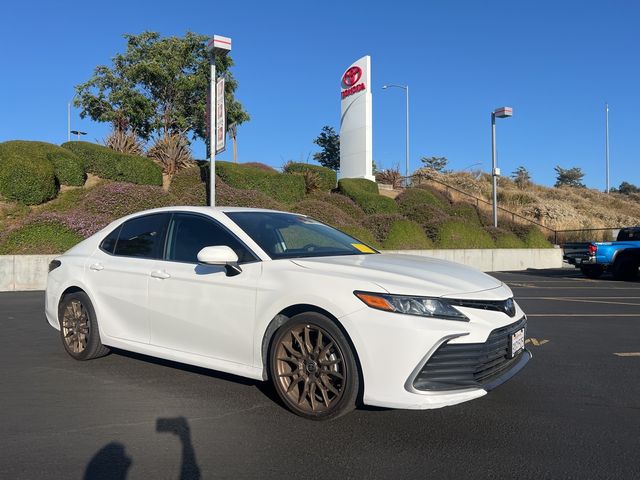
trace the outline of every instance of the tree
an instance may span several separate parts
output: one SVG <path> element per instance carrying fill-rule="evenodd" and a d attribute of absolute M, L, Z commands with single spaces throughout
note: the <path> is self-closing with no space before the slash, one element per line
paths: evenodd
<path fill-rule="evenodd" d="M 555 168 L 556 174 L 557 172 L 555 187 L 567 186 L 571 187 L 586 188 L 582 181 L 584 174 L 580 167 L 574 167 L 567 169 L 565 169 L 557 165 Z"/>
<path fill-rule="evenodd" d="M 622 181 L 617 190 L 615 188 L 610 190 L 612 191 L 616 191 L 619 193 L 627 195 L 634 193 L 640 193 L 640 188 L 637 186 L 631 183 L 624 181 Z"/>
<path fill-rule="evenodd" d="M 433 156 L 431 157 L 421 157 L 421 161 L 425 166 L 427 168 L 431 169 L 444 174 L 444 170 L 448 163 L 448 159 L 445 157 L 437 157 Z"/>
<path fill-rule="evenodd" d="M 319 152 L 314 153 L 313 158 L 323 166 L 338 171 L 340 166 L 340 140 L 339 136 L 331 126 L 323 126 L 321 132 L 318 137 L 313 140 L 314 143 L 319 146 L 322 150 Z"/>
<path fill-rule="evenodd" d="M 116 131 L 134 131 L 147 141 L 155 132 L 164 137 L 173 134 L 191 132 L 194 139 L 199 138 L 206 140 L 207 127 L 205 117 L 210 71 L 208 54 L 206 48 L 208 37 L 189 32 L 183 37 L 162 37 L 157 32 L 144 32 L 138 35 L 123 35 L 127 42 L 127 52 L 115 54 L 112 66 L 97 66 L 90 80 L 75 87 L 77 94 L 74 104 L 82 109 L 80 115 L 99 122 L 111 122 Z M 227 117 L 227 124 L 235 122 L 239 124 L 249 120 L 249 116 L 233 95 L 238 85 L 229 70 L 233 63 L 230 55 L 216 57 L 216 67 L 218 74 L 225 77 L 225 93 Z"/>
<path fill-rule="evenodd" d="M 511 177 L 518 188 L 523 189 L 527 187 L 527 186 L 531 184 L 531 177 L 527 169 L 523 166 L 519 166 L 512 174 Z"/>

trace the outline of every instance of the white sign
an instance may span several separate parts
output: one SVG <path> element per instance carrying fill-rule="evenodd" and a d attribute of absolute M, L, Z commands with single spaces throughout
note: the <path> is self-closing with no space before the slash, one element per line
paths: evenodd
<path fill-rule="evenodd" d="M 209 42 L 207 46 L 208 50 L 212 51 L 212 50 L 216 53 L 222 53 L 219 51 L 227 52 L 231 50 L 231 38 L 217 35 L 214 35 L 212 39 Z"/>
<path fill-rule="evenodd" d="M 340 133 L 340 178 L 365 178 L 371 180 L 375 179 L 372 173 L 372 115 L 371 72 L 371 61 L 370 56 L 365 56 L 356 61 L 346 69 L 341 78 L 341 110 Z"/>
<path fill-rule="evenodd" d="M 216 142 L 216 154 L 225 151 L 226 129 L 226 116 L 224 92 L 225 90 L 225 83 L 224 78 L 220 78 L 216 84 L 216 136 L 215 134 Z"/>

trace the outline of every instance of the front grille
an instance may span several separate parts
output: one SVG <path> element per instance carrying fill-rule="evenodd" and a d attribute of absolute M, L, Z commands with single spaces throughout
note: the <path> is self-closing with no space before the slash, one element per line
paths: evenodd
<path fill-rule="evenodd" d="M 509 358 L 510 336 L 515 332 L 526 326 L 526 317 L 522 317 L 519 321 L 492 331 L 485 343 L 453 344 L 445 343 L 439 347 L 416 376 L 413 382 L 413 387 L 417 390 L 448 390 L 469 387 L 481 387 L 485 386 L 517 364 L 524 353 L 520 352 L 515 358 Z"/>

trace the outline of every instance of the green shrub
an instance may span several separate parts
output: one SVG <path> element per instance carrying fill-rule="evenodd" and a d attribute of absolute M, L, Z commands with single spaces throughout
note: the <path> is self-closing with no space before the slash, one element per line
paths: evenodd
<path fill-rule="evenodd" d="M 246 162 L 241 164 L 241 165 L 249 167 L 253 167 L 264 170 L 269 172 L 273 172 L 277 173 L 277 170 L 270 166 L 260 162 Z"/>
<path fill-rule="evenodd" d="M 485 231 L 483 227 L 458 220 L 450 220 L 443 223 L 438 230 L 437 235 L 437 243 L 440 248 L 494 248 L 495 244 L 490 235 Z"/>
<path fill-rule="evenodd" d="M 57 193 L 54 168 L 52 163 L 47 157 L 43 142 L 15 141 L 0 143 L 0 194 L 10 200 L 15 200 L 28 205 L 40 204 L 55 197 Z"/>
<path fill-rule="evenodd" d="M 365 214 L 361 207 L 355 203 L 352 199 L 344 195 L 338 193 L 316 192 L 313 194 L 306 197 L 309 199 L 319 200 L 334 205 L 347 214 L 356 222 L 361 219 L 364 218 Z"/>
<path fill-rule="evenodd" d="M 405 216 L 409 219 L 419 224 L 432 240 L 436 240 L 440 226 L 451 219 L 448 213 L 436 205 L 422 204 L 424 205 L 414 206 L 412 209 L 405 212 Z"/>
<path fill-rule="evenodd" d="M 526 228 L 524 236 L 522 238 L 526 247 L 529 248 L 553 248 L 552 244 L 544 235 L 539 228 L 534 225 L 529 226 L 531 227 Z"/>
<path fill-rule="evenodd" d="M 62 147 L 69 149 L 84 161 L 86 171 L 102 178 L 133 183 L 149 185 L 162 185 L 162 169 L 148 158 L 120 153 L 106 147 L 88 142 L 78 141 L 63 143 Z"/>
<path fill-rule="evenodd" d="M 203 169 L 199 166 L 194 166 L 178 171 L 173 177 L 169 189 L 169 193 L 172 198 L 173 203 L 177 205 L 182 205 L 203 206 L 207 205 L 207 189 L 208 185 Z M 206 172 L 208 175 L 208 168 Z"/>
<path fill-rule="evenodd" d="M 392 227 L 398 220 L 402 220 L 402 216 L 398 214 L 374 214 L 376 215 L 365 216 L 362 222 L 364 227 L 371 231 L 374 235 L 377 241 L 381 243 L 387 238 Z"/>
<path fill-rule="evenodd" d="M 302 200 L 305 194 L 305 184 L 303 178 L 298 175 L 290 175 L 267 171 L 260 168 L 220 161 L 216 163 L 216 173 L 224 183 L 233 188 L 244 190 L 257 190 L 262 192 L 276 201 L 288 204 L 292 204 Z"/>
<path fill-rule="evenodd" d="M 322 222 L 337 228 L 340 228 L 346 226 L 352 226 L 356 224 L 352 217 L 334 205 L 319 200 L 311 199 L 306 199 L 294 205 L 296 206 L 292 210 L 297 213 L 302 213 Z"/>
<path fill-rule="evenodd" d="M 472 223 L 477 225 L 481 225 L 482 223 L 480 219 L 478 211 L 476 207 L 470 204 L 464 202 L 460 202 L 453 205 L 449 208 L 448 212 L 450 216 L 454 219 Z"/>
<path fill-rule="evenodd" d="M 444 210 L 450 205 L 445 199 L 429 190 L 421 188 L 409 188 L 395 198 L 401 212 L 405 214 L 415 209 L 424 205 L 428 205 L 435 206 Z"/>
<path fill-rule="evenodd" d="M 496 248 L 525 248 L 525 242 L 512 232 L 501 228 L 486 227 L 486 231 L 491 235 L 494 240 Z"/>
<path fill-rule="evenodd" d="M 226 184 L 218 177 L 216 177 L 216 200 L 215 204 L 219 206 L 232 206 L 284 210 L 283 206 L 275 200 L 259 190 L 246 190 L 234 188 Z"/>
<path fill-rule="evenodd" d="M 391 250 L 414 249 L 429 249 L 433 248 L 433 243 L 427 236 L 425 232 L 419 224 L 409 220 L 398 220 L 392 225 L 387 237 L 383 243 L 383 248 Z"/>
<path fill-rule="evenodd" d="M 362 243 L 377 249 L 381 248 L 380 244 L 376 240 L 372 232 L 363 227 L 357 226 L 346 226 L 344 227 L 340 227 L 340 230 L 349 235 L 353 237 Z"/>
<path fill-rule="evenodd" d="M 319 189 L 325 191 L 331 191 L 336 187 L 337 175 L 335 171 L 323 166 L 302 163 L 288 162 L 283 169 L 284 173 L 293 174 L 303 174 L 306 172 L 312 172 L 318 175 L 319 179 Z"/>
<path fill-rule="evenodd" d="M 58 223 L 50 222 L 44 223 L 34 223 L 25 225 L 10 232 L 5 236 L 0 243 L 0 254 L 4 255 L 9 254 L 55 254 L 64 252 L 82 240 L 82 236 L 72 231 L 66 227 Z"/>
<path fill-rule="evenodd" d="M 54 169 L 55 176 L 61 185 L 76 186 L 83 186 L 86 178 L 82 160 L 70 151 L 56 146 L 55 151 L 52 151 L 47 154 L 47 158 L 52 162 Z"/>
<path fill-rule="evenodd" d="M 394 200 L 383 196 L 378 193 L 378 188 L 375 182 L 365 179 L 340 179 L 338 188 L 340 192 L 354 200 L 363 210 L 366 214 L 391 213 L 396 213 L 398 208 Z"/>

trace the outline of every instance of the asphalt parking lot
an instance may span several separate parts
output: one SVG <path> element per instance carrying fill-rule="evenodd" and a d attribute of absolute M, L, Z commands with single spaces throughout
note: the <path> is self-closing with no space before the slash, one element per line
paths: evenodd
<path fill-rule="evenodd" d="M 528 346 L 535 357 L 519 375 L 481 399 L 440 410 L 408 411 L 363 408 L 333 422 L 315 423 L 295 417 L 277 402 L 275 393 L 267 384 L 121 352 L 91 362 L 76 362 L 65 354 L 56 331 L 47 325 L 43 317 L 44 292 L 0 293 L 0 426 L 0 478 L 107 478 L 337 478 L 640 478 L 640 283 L 585 279 L 573 269 L 494 274 L 512 287 L 516 298 L 529 316 Z"/>

